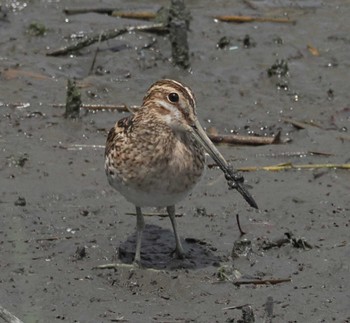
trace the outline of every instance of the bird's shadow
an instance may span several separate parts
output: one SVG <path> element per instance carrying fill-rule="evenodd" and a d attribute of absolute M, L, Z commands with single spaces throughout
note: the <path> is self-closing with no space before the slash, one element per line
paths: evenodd
<path fill-rule="evenodd" d="M 189 238 L 181 239 L 182 244 L 186 254 L 185 259 L 177 259 L 173 252 L 175 248 L 175 241 L 173 232 L 155 225 L 146 225 L 143 231 L 141 253 L 141 265 L 146 268 L 175 270 L 176 269 L 197 269 L 212 266 L 219 266 L 221 259 L 212 252 L 217 250 L 204 241 L 193 238 Z M 136 233 L 135 233 L 128 237 L 126 241 L 122 242 L 119 247 L 119 259 L 126 264 L 131 264 L 133 261 L 135 253 L 136 241 Z"/>

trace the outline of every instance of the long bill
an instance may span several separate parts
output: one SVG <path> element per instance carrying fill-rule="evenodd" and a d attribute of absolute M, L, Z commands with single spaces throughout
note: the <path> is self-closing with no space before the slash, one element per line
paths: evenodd
<path fill-rule="evenodd" d="M 247 201 L 249 205 L 257 209 L 258 208 L 257 204 L 254 199 L 248 191 L 243 184 L 243 179 L 241 176 L 239 181 L 234 173 L 233 169 L 230 164 L 229 164 L 211 141 L 204 130 L 197 119 L 191 127 L 191 132 L 196 140 L 199 142 L 216 163 L 224 173 L 227 180 L 231 185 L 229 183 L 229 186 L 237 190 L 243 197 Z"/>

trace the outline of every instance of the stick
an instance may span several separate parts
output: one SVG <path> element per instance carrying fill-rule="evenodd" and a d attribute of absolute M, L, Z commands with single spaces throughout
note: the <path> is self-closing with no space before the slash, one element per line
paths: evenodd
<path fill-rule="evenodd" d="M 99 52 L 101 40 L 102 34 L 101 32 L 100 35 L 98 42 L 98 46 L 96 48 L 92 62 L 89 72 L 89 75 L 91 75 L 93 71 L 96 61 L 98 52 Z"/>
<path fill-rule="evenodd" d="M 97 111 L 109 110 L 112 111 L 116 110 L 119 112 L 128 112 L 132 111 L 133 112 L 140 108 L 139 106 L 128 106 L 124 104 L 118 105 L 98 104 L 81 104 L 80 108 L 88 110 Z M 52 104 L 51 106 L 55 108 L 60 108 L 65 107 L 65 104 Z"/>
<path fill-rule="evenodd" d="M 94 13 L 98 13 L 111 15 L 117 9 L 113 8 L 66 8 L 62 11 L 67 15 L 82 14 L 94 12 Z"/>
<path fill-rule="evenodd" d="M 147 11 L 135 12 L 128 12 L 119 10 L 115 8 L 66 8 L 62 11 L 67 15 L 73 15 L 77 14 L 94 13 L 105 14 L 116 17 L 132 19 L 152 20 L 157 17 L 157 13 Z"/>
<path fill-rule="evenodd" d="M 0 316 L 5 322 L 10 323 L 23 323 L 22 321 L 7 310 L 0 305 Z"/>
<path fill-rule="evenodd" d="M 245 22 L 265 22 L 284 23 L 293 23 L 293 24 L 297 21 L 286 18 L 263 17 L 245 16 L 231 15 L 221 15 L 217 16 L 214 16 L 214 19 L 224 22 L 247 23 Z"/>
<path fill-rule="evenodd" d="M 241 309 L 246 306 L 248 306 L 251 304 L 243 304 L 245 305 L 241 305 L 226 307 L 222 308 L 222 310 L 228 310 L 237 309 Z"/>
<path fill-rule="evenodd" d="M 282 119 L 284 122 L 292 124 L 294 126 L 299 129 L 304 129 L 309 126 L 312 126 L 317 127 L 322 129 L 323 128 L 322 126 L 318 124 L 313 121 L 303 122 L 294 120 L 290 118 L 282 118 Z"/>
<path fill-rule="evenodd" d="M 156 213 L 143 213 L 143 212 L 141 213 L 145 216 L 153 216 L 164 217 L 168 217 L 168 214 Z M 127 215 L 131 215 L 136 216 L 136 213 L 130 212 L 124 213 Z M 181 217 L 184 215 L 182 214 L 175 214 L 175 217 Z"/>
<path fill-rule="evenodd" d="M 350 163 L 348 164 L 307 164 L 295 165 L 291 163 L 282 163 L 284 164 L 280 164 L 269 166 L 263 166 L 243 167 L 236 169 L 243 172 L 250 171 L 266 170 L 264 171 L 278 171 L 292 169 L 316 169 L 325 168 L 346 169 L 350 169 Z"/>
<path fill-rule="evenodd" d="M 55 237 L 39 238 L 35 239 L 36 242 L 49 241 L 64 240 L 64 239 L 68 240 L 72 238 L 72 236 L 65 236 L 63 237 Z"/>
<path fill-rule="evenodd" d="M 270 284 L 274 285 L 277 284 L 287 282 L 291 282 L 291 278 L 287 278 L 285 279 L 268 279 L 260 280 L 256 279 L 250 280 L 244 280 L 234 281 L 233 284 L 237 286 L 251 284 L 257 285 Z"/>
<path fill-rule="evenodd" d="M 213 143 L 239 144 L 240 145 L 258 145 L 275 144 L 279 144 L 281 141 L 280 136 L 280 132 L 279 132 L 273 137 L 258 137 L 254 136 L 230 135 L 220 135 L 210 134 L 208 135 L 210 139 Z"/>
<path fill-rule="evenodd" d="M 90 37 L 87 37 L 80 41 L 74 44 L 69 45 L 46 53 L 47 56 L 59 56 L 68 54 L 74 51 L 76 51 L 93 44 L 99 41 L 99 40 L 104 41 L 109 39 L 114 38 L 123 34 L 134 31 L 158 32 L 167 30 L 164 24 L 158 24 L 126 27 L 125 28 L 109 30 L 108 31 L 96 34 Z"/>
<path fill-rule="evenodd" d="M 111 13 L 112 16 L 117 17 L 131 19 L 149 20 L 153 20 L 158 16 L 157 13 L 144 11 L 145 12 L 128 12 L 118 11 L 116 10 Z"/>
<path fill-rule="evenodd" d="M 236 217 L 236 221 L 240 232 L 241 236 L 247 233 L 243 231 L 240 224 L 239 214 L 237 212 Z"/>
<path fill-rule="evenodd" d="M 104 264 L 93 267 L 92 269 L 113 269 L 117 270 L 118 269 L 123 268 L 132 270 L 135 269 L 135 265 L 134 264 L 116 263 L 111 263 L 109 264 Z M 163 271 L 151 268 L 146 268 L 145 270 L 152 272 L 155 272 L 158 273 Z"/>

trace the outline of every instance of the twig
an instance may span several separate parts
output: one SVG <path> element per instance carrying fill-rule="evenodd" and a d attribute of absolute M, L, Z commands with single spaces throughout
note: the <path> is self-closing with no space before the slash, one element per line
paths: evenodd
<path fill-rule="evenodd" d="M 258 285 L 269 284 L 273 285 L 286 282 L 291 282 L 291 278 L 288 278 L 284 279 L 265 279 L 261 280 L 257 279 L 249 280 L 239 280 L 233 281 L 233 284 L 237 286 L 251 284 Z"/>
<path fill-rule="evenodd" d="M 67 15 L 72 15 L 79 14 L 92 13 L 90 12 L 105 14 L 110 15 L 116 10 L 118 9 L 114 8 L 66 8 L 62 11 Z"/>
<path fill-rule="evenodd" d="M 62 149 L 73 150 L 82 150 L 84 148 L 101 149 L 105 149 L 105 145 L 99 145 L 91 144 L 93 145 L 85 144 L 71 144 L 67 146 L 60 145 L 59 147 Z"/>
<path fill-rule="evenodd" d="M 103 269 L 101 270 L 108 269 L 121 269 L 119 268 L 131 269 L 131 270 L 135 269 L 135 265 L 134 264 L 118 263 L 110 263 L 108 264 L 104 264 L 93 267 L 92 269 Z M 159 270 L 151 268 L 146 268 L 145 270 L 152 272 L 160 272 L 163 270 Z"/>
<path fill-rule="evenodd" d="M 119 112 L 128 112 L 132 111 L 133 112 L 140 108 L 139 106 L 128 106 L 124 104 L 118 105 L 98 104 L 81 104 L 80 108 L 83 109 L 95 111 L 100 111 L 107 110 L 112 111 L 116 110 Z M 51 106 L 55 108 L 60 108 L 65 107 L 65 104 L 52 104 Z"/>
<path fill-rule="evenodd" d="M 338 136 L 337 135 L 337 139 L 339 139 L 343 141 L 346 141 L 344 140 L 349 141 L 350 141 L 350 136 L 349 135 L 341 134 Z"/>
<path fill-rule="evenodd" d="M 280 133 L 279 131 L 274 137 L 260 137 L 254 136 L 230 135 L 224 135 L 208 134 L 209 137 L 213 143 L 239 144 L 240 145 L 261 145 L 274 144 L 278 144 L 281 142 Z"/>
<path fill-rule="evenodd" d="M 158 16 L 157 13 L 144 11 L 142 12 L 130 12 L 118 11 L 116 10 L 111 13 L 112 16 L 117 17 L 131 19 L 149 20 L 153 20 Z"/>
<path fill-rule="evenodd" d="M 241 309 L 246 306 L 248 306 L 251 304 L 243 304 L 245 305 L 241 305 L 226 307 L 222 308 L 222 310 L 230 310 L 237 309 Z"/>
<path fill-rule="evenodd" d="M 91 75 L 93 71 L 96 61 L 98 52 L 99 52 L 100 45 L 101 41 L 102 33 L 101 31 L 100 36 L 98 42 L 98 46 L 96 48 L 94 56 L 92 62 L 89 72 L 89 75 Z"/>
<path fill-rule="evenodd" d="M 55 237 L 39 238 L 35 239 L 36 242 L 47 241 L 53 241 L 66 239 L 67 240 L 72 238 L 72 236 L 65 236 L 63 237 Z"/>
<path fill-rule="evenodd" d="M 10 323 L 23 323 L 23 321 L 22 321 L 7 310 L 3 307 L 0 304 L 0 316 L 5 322 Z"/>
<path fill-rule="evenodd" d="M 96 266 L 91 269 L 117 269 L 121 267 L 121 264 L 117 263 L 108 263 L 110 264 L 105 264 Z"/>
<path fill-rule="evenodd" d="M 236 216 L 236 220 L 241 236 L 242 236 L 246 234 L 246 232 L 242 230 L 240 223 L 239 215 L 237 212 Z"/>
<path fill-rule="evenodd" d="M 47 56 L 58 56 L 65 55 L 91 45 L 99 41 L 99 40 L 104 41 L 121 35 L 126 33 L 135 31 L 154 32 L 156 31 L 159 32 L 167 30 L 164 24 L 156 23 L 158 24 L 148 25 L 134 26 L 117 29 L 108 30 L 108 31 L 96 34 L 90 37 L 86 37 L 80 41 L 74 44 L 69 45 L 46 53 Z"/>
<path fill-rule="evenodd" d="M 122 317 L 118 317 L 114 319 L 111 319 L 111 322 L 128 322 L 129 320 L 124 318 L 124 316 L 120 316 Z"/>
<path fill-rule="evenodd" d="M 292 118 L 282 118 L 283 121 L 291 124 L 297 128 L 301 129 L 305 129 L 306 127 L 311 126 L 317 127 L 321 129 L 324 128 L 319 124 L 318 124 L 313 121 L 307 121 L 303 122 L 291 119 Z"/>
<path fill-rule="evenodd" d="M 135 12 L 130 12 L 122 11 L 118 9 L 114 8 L 66 8 L 63 10 L 66 15 L 73 15 L 77 14 L 94 13 L 105 14 L 116 17 L 132 19 L 151 20 L 155 19 L 158 15 L 154 12 L 145 11 Z"/>
<path fill-rule="evenodd" d="M 264 17 L 244 16 L 232 15 L 220 15 L 218 16 L 214 16 L 214 19 L 224 22 L 247 23 L 245 22 L 264 22 L 283 23 L 294 23 L 297 21 L 286 18 L 282 18 Z"/>
<path fill-rule="evenodd" d="M 283 164 L 279 164 L 270 166 L 263 166 L 243 167 L 239 168 L 236 170 L 244 172 L 253 171 L 263 170 L 268 171 L 278 171 L 292 169 L 316 169 L 325 168 L 346 169 L 350 169 L 350 163 L 346 164 L 329 164 L 331 163 L 325 164 L 295 164 L 297 165 L 290 163 L 281 163 Z"/>
<path fill-rule="evenodd" d="M 150 216 L 150 217 L 154 216 L 163 217 L 168 217 L 168 214 L 156 213 L 143 213 L 143 212 L 141 213 L 145 216 Z M 124 213 L 127 215 L 131 215 L 136 216 L 136 213 L 130 212 Z M 175 217 L 181 217 L 184 215 L 182 214 L 175 214 Z"/>

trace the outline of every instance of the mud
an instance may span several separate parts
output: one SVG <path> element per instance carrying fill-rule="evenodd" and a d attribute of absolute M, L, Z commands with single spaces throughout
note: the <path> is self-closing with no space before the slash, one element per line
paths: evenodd
<path fill-rule="evenodd" d="M 189 37 L 191 72 L 172 67 L 171 46 L 167 37 L 141 33 L 130 33 L 100 44 L 94 74 L 89 72 L 97 44 L 81 50 L 75 55 L 48 58 L 45 52 L 65 45 L 83 34 L 144 23 L 136 20 L 119 19 L 94 13 L 66 16 L 62 10 L 66 7 L 112 7 L 157 10 L 163 2 L 148 3 L 113 1 L 2 1 L 0 21 L 0 106 L 0 183 L 0 305 L 25 322 L 238 322 L 242 317 L 242 305 L 250 304 L 257 322 L 350 322 L 349 246 L 350 172 L 342 169 L 293 169 L 279 172 L 257 171 L 243 174 L 261 210 L 250 209 L 237 192 L 228 190 L 222 173 L 217 169 L 210 169 L 195 191 L 177 207 L 179 229 L 188 257 L 185 261 L 174 260 L 171 255 L 174 242 L 168 218 L 148 217 L 142 252 L 145 269 L 131 270 L 125 266 L 114 269 L 95 269 L 96 266 L 112 263 L 130 263 L 135 241 L 135 217 L 127 214 L 135 209 L 107 184 L 103 168 L 103 148 L 107 132 L 116 120 L 125 115 L 117 112 L 82 112 L 79 120 L 64 119 L 64 110 L 52 105 L 65 103 L 67 78 L 77 79 L 80 84 L 83 102 L 94 104 L 139 104 L 148 86 L 163 76 L 178 79 L 191 86 L 197 97 L 199 119 L 205 127 L 214 127 L 221 133 L 272 135 L 281 130 L 285 144 L 255 147 L 222 145 L 218 148 L 237 167 L 271 165 L 281 163 L 307 164 L 350 163 L 349 118 L 349 23 L 350 7 L 348 1 L 192 1 L 187 3 L 192 15 Z M 296 24 L 258 23 L 234 24 L 213 22 L 212 15 L 228 13 L 279 17 L 287 16 L 296 20 Z M 230 282 L 239 279 L 282 279 L 291 278 L 290 282 L 258 285 L 250 284 L 237 286 Z M 288 74 L 269 76 L 268 70 L 281 59 L 288 64 Z M 286 231 L 292 233 L 298 243 L 291 241 L 270 248 L 264 248 L 272 241 L 285 238 Z M 241 223 L 247 234 L 241 238 L 234 217 L 240 215 Z M 306 122 L 302 130 L 287 122 L 286 118 Z M 232 250 L 240 239 L 247 239 L 242 250 Z M 230 44 L 219 50 L 217 44 L 225 36 Z"/>

